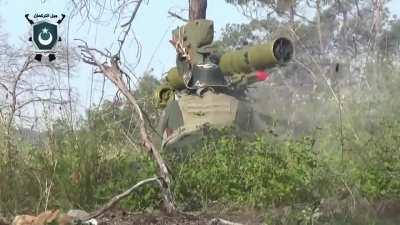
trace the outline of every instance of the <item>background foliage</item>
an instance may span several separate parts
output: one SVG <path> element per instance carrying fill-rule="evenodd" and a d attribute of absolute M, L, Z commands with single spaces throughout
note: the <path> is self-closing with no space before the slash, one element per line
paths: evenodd
<path fill-rule="evenodd" d="M 283 35 L 290 37 L 295 42 L 296 52 L 294 60 L 285 67 L 271 69 L 272 76 L 268 81 L 249 89 L 249 100 L 261 115 L 268 127 L 266 132 L 245 136 L 237 136 L 228 130 L 212 131 L 198 145 L 176 152 L 164 152 L 174 178 L 174 194 L 180 207 L 186 210 L 252 208 L 264 211 L 267 224 L 326 224 L 332 222 L 339 224 L 391 224 L 393 220 L 399 220 L 398 215 L 391 213 L 400 207 L 400 130 L 398 88 L 400 84 L 399 65 L 400 21 L 384 7 L 381 13 L 380 21 L 376 21 L 376 1 L 341 0 L 337 1 L 271 1 L 253 0 L 248 1 L 226 1 L 242 10 L 252 21 L 247 24 L 228 24 L 217 43 L 222 49 L 237 48 Z M 63 116 L 56 121 L 48 120 L 44 131 L 35 131 L 18 127 L 13 115 L 3 110 L 10 109 L 10 99 L 1 99 L 0 168 L 0 215 L 13 215 L 24 212 L 38 212 L 51 207 L 93 209 L 137 182 L 155 175 L 155 165 L 142 151 L 138 138 L 136 119 L 124 100 L 105 101 L 99 106 L 90 108 L 77 124 L 73 124 L 68 116 Z M 152 104 L 152 91 L 161 82 L 149 74 L 144 74 L 134 91 L 150 122 L 155 124 L 160 113 Z M 159 208 L 161 201 L 157 184 L 141 188 L 122 203 L 121 207 L 136 210 Z M 156 139 L 158 135 L 148 126 Z M 48 115 L 42 115 L 45 122 Z M 12 126 L 6 127 L 10 120 Z"/>

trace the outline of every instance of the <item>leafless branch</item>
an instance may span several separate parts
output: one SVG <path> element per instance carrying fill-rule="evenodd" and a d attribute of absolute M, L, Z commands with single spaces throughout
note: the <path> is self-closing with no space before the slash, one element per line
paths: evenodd
<path fill-rule="evenodd" d="M 148 152 L 152 155 L 156 162 L 158 166 L 159 179 L 162 189 L 164 198 L 164 202 L 167 210 L 171 213 L 176 210 L 175 205 L 173 201 L 172 196 L 170 189 L 170 185 L 171 181 L 169 171 L 157 148 L 155 147 L 150 138 L 146 128 L 146 122 L 144 114 L 136 99 L 132 93 L 129 89 L 126 83 L 123 78 L 124 76 L 119 64 L 119 58 L 115 56 L 110 59 L 109 62 L 101 62 L 97 59 L 95 55 L 96 51 L 90 50 L 86 42 L 82 41 L 84 44 L 81 48 L 82 53 L 85 54 L 86 60 L 91 64 L 96 66 L 107 79 L 111 81 L 126 98 L 138 115 L 139 121 L 140 134 L 143 145 Z"/>
<path fill-rule="evenodd" d="M 171 16 L 181 20 L 185 22 L 189 21 L 187 20 L 189 19 L 184 18 L 181 16 L 171 11 L 168 11 L 168 14 Z"/>
<path fill-rule="evenodd" d="M 121 52 L 126 39 L 131 29 L 133 22 L 134 18 L 135 18 L 141 4 L 142 4 L 142 0 L 138 0 L 138 1 L 133 12 L 132 13 L 131 17 L 128 22 L 120 26 L 123 28 L 127 27 L 127 28 L 124 32 L 123 37 L 120 41 L 119 39 L 120 45 L 119 49 L 117 53 L 117 54 L 119 57 Z"/>
<path fill-rule="evenodd" d="M 27 69 L 30 64 L 31 62 L 32 64 L 32 59 L 29 57 L 28 57 L 25 62 L 24 64 L 16 76 L 15 80 L 14 81 L 10 92 L 12 99 L 12 101 L 10 107 L 10 113 L 7 124 L 7 133 L 9 136 L 9 132 L 11 128 L 12 122 L 13 122 L 15 113 L 17 109 L 16 107 L 17 103 L 17 89 L 19 81 L 20 81 L 23 74 Z"/>
<path fill-rule="evenodd" d="M 16 110 L 19 110 L 26 106 L 35 102 L 48 102 L 53 104 L 60 105 L 68 104 L 70 102 L 68 101 L 61 101 L 58 99 L 53 99 L 47 98 L 49 99 L 39 97 L 35 97 L 37 98 L 30 99 L 22 103 L 18 104 L 18 107 L 17 105 Z"/>
<path fill-rule="evenodd" d="M 156 177 L 152 177 L 154 178 L 149 178 L 141 181 L 136 184 L 127 190 L 120 194 L 116 196 L 115 196 L 107 203 L 101 208 L 90 214 L 87 218 L 83 218 L 83 221 L 86 221 L 97 217 L 101 215 L 105 212 L 113 207 L 120 201 L 128 196 L 135 190 L 145 184 L 152 182 L 158 181 L 158 178 Z"/>
<path fill-rule="evenodd" d="M 9 94 L 12 94 L 9 90 L 7 86 L 4 84 L 0 82 L 0 86 Z"/>

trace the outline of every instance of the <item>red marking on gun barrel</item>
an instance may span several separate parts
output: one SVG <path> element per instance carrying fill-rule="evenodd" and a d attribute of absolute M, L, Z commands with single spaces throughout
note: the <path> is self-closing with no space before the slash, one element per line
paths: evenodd
<path fill-rule="evenodd" d="M 256 71 L 256 76 L 258 81 L 263 81 L 267 79 L 270 75 L 270 74 L 263 70 L 258 70 L 260 71 Z"/>

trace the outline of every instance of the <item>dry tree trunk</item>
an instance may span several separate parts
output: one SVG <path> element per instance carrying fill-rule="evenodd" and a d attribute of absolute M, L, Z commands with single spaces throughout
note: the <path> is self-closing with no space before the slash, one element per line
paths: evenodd
<path fill-rule="evenodd" d="M 317 21 L 317 30 L 319 39 L 319 43 L 320 57 L 322 54 L 324 49 L 323 44 L 322 36 L 321 25 L 321 0 L 316 0 L 316 5 Z"/>
<path fill-rule="evenodd" d="M 378 44 L 380 36 L 382 33 L 382 17 L 384 2 L 384 0 L 373 0 L 373 15 L 374 13 L 373 20 L 373 24 L 371 29 L 371 33 L 373 36 L 373 41 L 374 41 L 373 45 L 373 49 L 375 49 L 375 48 Z"/>
<path fill-rule="evenodd" d="M 136 5 L 128 22 L 120 26 L 125 29 L 122 39 L 119 40 L 120 44 L 117 54 L 113 55 L 109 52 L 105 53 L 95 48 L 89 48 L 86 42 L 81 40 L 85 44 L 78 46 L 81 50 L 82 59 L 84 62 L 94 66 L 98 69 L 96 72 L 101 73 L 116 86 L 121 93 L 126 97 L 138 117 L 139 132 L 143 146 L 156 162 L 158 169 L 158 179 L 163 196 L 164 203 L 167 213 L 176 213 L 176 208 L 170 188 L 171 182 L 171 176 L 165 162 L 161 156 L 160 152 L 154 145 L 146 128 L 145 114 L 139 105 L 135 97 L 130 90 L 127 83 L 125 81 L 124 77 L 130 77 L 120 68 L 120 56 L 123 46 L 130 31 L 135 17 L 143 0 L 138 0 Z M 97 57 L 106 58 L 105 62 L 99 60 Z M 106 210 L 107 205 L 102 212 L 100 214 Z M 117 203 L 118 199 L 112 205 Z"/>
<path fill-rule="evenodd" d="M 207 0 L 189 0 L 189 20 L 205 19 L 206 18 Z"/>
<path fill-rule="evenodd" d="M 170 190 L 171 178 L 168 168 L 159 151 L 152 142 L 149 134 L 146 128 L 144 113 L 133 94 L 132 94 L 123 78 L 125 74 L 121 69 L 119 65 L 119 60 L 117 56 L 112 56 L 109 58 L 109 62 L 101 62 L 96 58 L 95 53 L 100 53 L 100 50 L 89 48 L 84 41 L 85 45 L 80 46 L 82 53 L 83 61 L 89 64 L 96 66 L 98 69 L 97 73 L 102 73 L 105 77 L 113 83 L 126 98 L 137 114 L 140 132 L 141 140 L 144 147 L 157 163 L 158 169 L 159 182 L 162 192 L 164 200 L 164 205 L 168 213 L 172 213 L 176 212 L 175 204 Z M 104 57 L 105 53 L 101 53 Z"/>

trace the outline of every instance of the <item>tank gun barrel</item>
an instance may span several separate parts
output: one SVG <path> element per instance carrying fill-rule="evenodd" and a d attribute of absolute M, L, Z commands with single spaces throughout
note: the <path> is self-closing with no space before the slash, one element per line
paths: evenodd
<path fill-rule="evenodd" d="M 290 61 L 292 57 L 294 52 L 294 48 L 292 43 L 289 39 L 281 37 L 276 39 L 273 41 L 255 45 L 243 49 L 231 51 L 224 53 L 220 58 L 219 62 L 219 66 L 224 75 L 232 75 L 236 74 L 249 73 L 260 70 L 264 70 L 273 67 L 277 65 L 282 65 Z"/>

